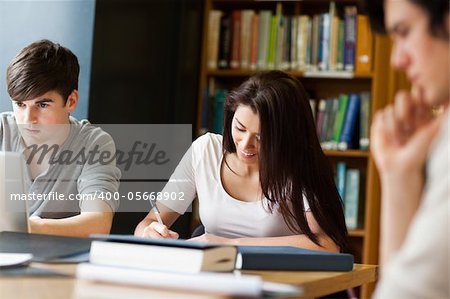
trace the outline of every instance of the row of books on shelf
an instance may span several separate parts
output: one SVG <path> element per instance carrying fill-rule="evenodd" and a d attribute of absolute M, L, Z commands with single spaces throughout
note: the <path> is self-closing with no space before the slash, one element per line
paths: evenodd
<path fill-rule="evenodd" d="M 318 108 L 315 116 L 317 132 L 322 148 L 326 150 L 342 150 L 353 149 L 368 150 L 369 146 L 370 110 L 371 103 L 369 91 L 368 92 L 356 93 L 342 94 L 335 98 L 323 99 L 319 100 L 318 104 Z"/>
<path fill-rule="evenodd" d="M 335 98 L 325 99 L 318 100 L 318 106 L 316 100 L 311 99 L 310 103 L 316 122 L 317 132 L 322 148 L 326 150 L 342 150 L 353 149 L 368 150 L 369 144 L 370 110 L 371 101 L 369 92 L 356 93 L 342 94 Z M 220 134 L 222 133 L 223 110 L 224 104 L 228 91 L 225 89 L 217 89 L 211 97 L 207 97 L 204 104 L 202 126 L 207 130 Z"/>
<path fill-rule="evenodd" d="M 228 12 L 217 10 L 212 10 L 209 15 L 207 64 L 209 69 L 242 69 L 261 70 L 272 69 L 310 71 L 345 71 L 366 73 L 371 72 L 373 39 L 370 29 L 367 16 L 359 15 L 356 6 L 343 6 L 343 13 L 338 13 L 335 3 L 331 1 L 328 13 L 309 15 L 282 15 L 282 4 L 278 2 L 275 14 L 270 10 L 261 10 L 257 12 L 251 9 L 235 10 Z"/>
<path fill-rule="evenodd" d="M 355 229 L 363 227 L 364 202 L 361 198 L 362 190 L 361 185 L 362 181 L 359 169 L 347 168 L 346 162 L 338 162 L 336 165 L 336 185 L 344 205 L 345 220 L 348 229 Z"/>

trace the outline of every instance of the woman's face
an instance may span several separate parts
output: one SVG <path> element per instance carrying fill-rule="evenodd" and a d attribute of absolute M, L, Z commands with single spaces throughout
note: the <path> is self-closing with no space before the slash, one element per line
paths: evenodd
<path fill-rule="evenodd" d="M 252 110 L 249 106 L 239 105 L 236 110 L 232 122 L 232 137 L 236 148 L 236 152 L 238 159 L 246 164 L 257 164 L 259 160 L 258 153 L 259 155 L 260 139 L 260 128 L 259 115 Z"/>

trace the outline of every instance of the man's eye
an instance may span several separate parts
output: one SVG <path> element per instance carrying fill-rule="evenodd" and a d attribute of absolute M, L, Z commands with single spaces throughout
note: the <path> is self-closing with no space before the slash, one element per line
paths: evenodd
<path fill-rule="evenodd" d="M 44 103 L 40 103 L 38 104 L 40 108 L 45 108 L 49 106 L 48 104 Z"/>
<path fill-rule="evenodd" d="M 24 103 L 20 102 L 14 102 L 14 105 L 18 107 L 24 107 L 25 106 Z"/>

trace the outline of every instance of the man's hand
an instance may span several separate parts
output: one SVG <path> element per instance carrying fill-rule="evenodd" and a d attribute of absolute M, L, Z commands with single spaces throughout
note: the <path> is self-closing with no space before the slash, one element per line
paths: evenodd
<path fill-rule="evenodd" d="M 405 174 L 422 172 L 424 167 L 429 147 L 438 130 L 439 119 L 433 117 L 431 108 L 426 106 L 419 96 L 413 96 L 409 93 L 404 91 L 397 93 L 394 104 L 376 113 L 372 124 L 371 133 L 371 151 L 381 175 L 405 175 Z"/>

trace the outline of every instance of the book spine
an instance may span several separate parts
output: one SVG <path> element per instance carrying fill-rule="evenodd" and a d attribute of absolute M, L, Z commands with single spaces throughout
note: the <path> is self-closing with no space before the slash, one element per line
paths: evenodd
<path fill-rule="evenodd" d="M 344 22 L 343 20 L 339 20 L 338 36 L 337 55 L 337 59 L 336 68 L 339 72 L 340 71 L 344 70 L 344 35 L 345 29 Z"/>
<path fill-rule="evenodd" d="M 222 16 L 221 23 L 219 49 L 219 56 L 218 67 L 222 69 L 226 69 L 230 67 L 229 62 L 230 62 L 231 42 L 231 24 L 232 20 L 230 16 L 228 15 L 223 17 Z"/>
<path fill-rule="evenodd" d="M 272 15 L 271 11 L 264 10 L 260 12 L 259 34 L 258 49 L 257 69 L 262 70 L 268 69 L 267 68 L 268 48 L 269 42 L 270 30 L 270 26 Z"/>
<path fill-rule="evenodd" d="M 250 64 L 250 69 L 252 70 L 256 70 L 257 64 L 258 49 L 259 35 L 259 24 L 260 20 L 259 15 L 255 14 L 254 14 L 252 18 L 251 29 L 251 43 Z"/>
<path fill-rule="evenodd" d="M 334 128 L 336 125 L 337 116 L 339 107 L 339 100 L 337 99 L 330 99 L 331 105 L 331 110 L 329 114 L 329 120 L 327 126 L 326 135 L 324 143 L 322 147 L 324 149 L 329 150 L 333 148 L 332 145 L 333 138 Z"/>
<path fill-rule="evenodd" d="M 328 123 L 330 122 L 332 106 L 332 101 L 327 99 L 325 100 L 326 104 L 325 111 L 322 125 L 320 138 L 319 139 L 320 142 L 322 147 L 326 146 L 325 145 L 327 135 Z"/>
<path fill-rule="evenodd" d="M 214 103 L 214 127 L 213 131 L 218 134 L 222 134 L 223 132 L 223 112 L 226 95 L 227 94 L 226 90 L 220 89 L 216 92 Z"/>
<path fill-rule="evenodd" d="M 249 10 L 242 10 L 241 13 L 241 37 L 240 35 L 241 58 L 240 69 L 248 69 L 250 64 L 250 60 L 251 38 L 251 27 L 252 17 L 255 11 Z"/>
<path fill-rule="evenodd" d="M 360 137 L 359 142 L 361 151 L 362 150 L 368 150 L 369 148 L 369 138 L 370 116 L 370 107 L 371 103 L 370 98 L 370 93 L 368 92 L 362 92 L 361 95 L 360 121 Z"/>
<path fill-rule="evenodd" d="M 319 99 L 317 112 L 316 125 L 317 135 L 319 139 L 320 139 L 322 127 L 323 127 L 323 123 L 326 107 L 326 100 L 322 99 L 320 101 Z"/>
<path fill-rule="evenodd" d="M 348 107 L 342 129 L 342 131 L 338 146 L 338 149 L 342 150 L 346 150 L 351 148 L 352 144 L 353 134 L 355 131 L 358 116 L 359 118 L 360 102 L 360 96 L 357 94 L 350 94 L 349 97 Z"/>
<path fill-rule="evenodd" d="M 348 102 L 348 96 L 349 95 L 343 94 L 339 96 L 339 109 L 338 109 L 336 125 L 334 128 L 332 146 L 333 149 L 337 149 L 341 134 L 347 108 Z"/>
<path fill-rule="evenodd" d="M 356 71 L 361 73 L 366 72 L 370 72 L 372 68 L 372 50 L 373 38 L 370 29 L 369 21 L 367 16 L 359 15 L 357 17 L 357 30 L 356 53 Z"/>
<path fill-rule="evenodd" d="M 234 69 L 238 69 L 240 66 L 240 59 L 241 53 L 240 53 L 241 23 L 241 11 L 239 10 L 234 10 L 232 13 L 233 24 L 232 37 L 232 49 L 230 67 Z"/>
<path fill-rule="evenodd" d="M 299 17 L 297 16 L 292 16 L 291 19 L 291 41 L 290 46 L 291 44 L 290 55 L 290 69 L 295 70 L 299 68 L 298 55 L 298 39 L 300 38 L 300 34 L 298 31 L 299 27 L 298 25 L 299 21 Z"/>
<path fill-rule="evenodd" d="M 337 174 L 336 179 L 337 183 L 336 183 L 338 190 L 340 196 L 342 201 L 344 201 L 345 195 L 346 172 L 346 163 L 344 162 L 338 162 L 336 166 L 337 168 Z"/>
<path fill-rule="evenodd" d="M 360 175 L 360 171 L 357 169 L 348 169 L 347 172 L 346 177 L 345 198 L 344 202 L 345 218 L 348 229 L 354 229 L 358 228 L 358 224 L 359 220 L 358 218 L 359 204 L 359 197 Z"/>
<path fill-rule="evenodd" d="M 321 36 L 319 62 L 319 70 L 328 70 L 329 66 L 328 64 L 329 60 L 330 38 L 330 17 L 328 13 L 321 15 Z"/>
<path fill-rule="evenodd" d="M 355 53 L 357 25 L 356 20 L 357 15 L 357 11 L 356 6 L 346 6 L 345 9 L 345 26 L 344 49 L 344 69 L 347 71 L 355 71 Z"/>
<path fill-rule="evenodd" d="M 271 17 L 270 30 L 270 34 L 268 42 L 268 49 L 267 64 L 267 68 L 270 69 L 274 69 L 275 67 L 275 60 L 277 41 L 278 19 L 278 15 L 277 17 L 276 15 Z"/>
<path fill-rule="evenodd" d="M 208 31 L 209 37 L 208 60 L 208 68 L 213 69 L 217 69 L 218 54 L 219 44 L 220 22 L 222 14 L 222 11 L 212 10 L 209 15 Z"/>
<path fill-rule="evenodd" d="M 312 23 L 312 35 L 311 56 L 311 60 L 309 69 L 312 70 L 317 70 L 318 59 L 319 47 L 320 24 L 320 15 L 314 15 Z"/>

